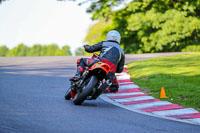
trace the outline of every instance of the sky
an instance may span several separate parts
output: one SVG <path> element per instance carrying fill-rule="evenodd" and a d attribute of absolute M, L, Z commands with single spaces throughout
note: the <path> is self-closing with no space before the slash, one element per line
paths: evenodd
<path fill-rule="evenodd" d="M 76 48 L 83 46 L 83 41 L 87 33 L 89 26 L 93 23 L 91 19 L 91 14 L 86 13 L 86 8 L 90 5 L 86 4 L 80 6 L 75 2 L 51 0 L 8 0 L 0 4 L 0 45 L 6 45 L 10 49 L 18 45 L 18 44 L 23 43 L 28 46 L 31 46 L 35 44 L 47 44 L 56 43 L 60 48 L 65 45 L 69 45 L 73 53 Z"/>

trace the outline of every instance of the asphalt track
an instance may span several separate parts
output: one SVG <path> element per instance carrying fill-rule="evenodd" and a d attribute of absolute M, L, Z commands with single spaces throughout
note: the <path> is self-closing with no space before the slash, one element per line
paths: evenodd
<path fill-rule="evenodd" d="M 85 101 L 82 106 L 77 106 L 73 105 L 72 101 L 68 101 L 64 100 L 64 94 L 68 86 L 69 88 L 69 77 L 73 76 L 75 69 L 75 65 L 77 57 L 17 57 L 1 57 L 0 60 L 0 133 L 33 133 L 38 132 L 45 133 L 43 132 L 72 133 L 88 133 L 92 132 L 96 133 L 100 132 L 125 133 L 199 133 L 200 129 L 200 126 L 183 123 L 144 115 L 126 110 L 108 103 L 100 99 L 93 101 Z M 143 59 L 156 56 L 161 56 L 164 54 L 146 54 L 142 55 L 127 55 L 126 63 L 131 61 Z"/>

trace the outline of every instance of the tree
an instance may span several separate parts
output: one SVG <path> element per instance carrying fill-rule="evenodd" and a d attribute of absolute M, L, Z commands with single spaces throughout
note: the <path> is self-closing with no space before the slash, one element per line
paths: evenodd
<path fill-rule="evenodd" d="M 197 1 L 189 2 L 183 0 L 173 1 L 175 0 L 165 1 L 163 0 L 159 1 L 155 1 L 151 0 L 149 1 L 141 0 L 137 0 L 139 1 L 134 1 L 129 4 L 125 9 L 116 12 L 115 23 L 120 24 L 116 27 L 124 33 L 127 33 L 127 37 L 122 34 L 122 38 L 133 41 L 125 43 L 123 39 L 121 43 L 124 43 L 126 52 L 130 53 L 131 52 L 156 52 L 175 51 L 179 51 L 188 45 L 192 44 L 196 44 L 200 42 L 199 37 L 200 30 L 199 10 L 199 3 Z M 124 22 L 124 24 L 120 26 L 121 22 Z M 126 29 L 122 30 L 121 29 Z"/>
<path fill-rule="evenodd" d="M 75 55 L 78 56 L 84 56 L 86 53 L 84 49 L 85 48 L 80 47 L 75 50 Z"/>
<path fill-rule="evenodd" d="M 64 51 L 60 49 L 56 49 L 54 57 L 55 56 L 64 56 L 65 55 Z"/>
<path fill-rule="evenodd" d="M 70 47 L 67 45 L 66 45 L 62 47 L 63 55 L 64 56 L 71 56 L 72 54 L 70 50 Z"/>
<path fill-rule="evenodd" d="M 40 44 L 36 44 L 32 46 L 28 54 L 28 56 L 41 56 L 42 46 Z"/>
<path fill-rule="evenodd" d="M 94 44 L 101 41 L 105 40 L 107 32 L 112 28 L 108 26 L 111 24 L 111 21 L 106 21 L 105 19 L 101 19 L 89 28 L 88 33 L 84 40 L 84 42 L 87 42 L 89 44 Z"/>
<path fill-rule="evenodd" d="M 124 49 L 126 53 L 132 53 L 155 52 L 180 51 L 189 45 L 198 44 L 200 43 L 200 4 L 199 0 L 188 1 L 182 0 L 162 0 L 158 1 L 154 0 L 135 0 L 128 3 L 125 7 L 118 10 L 112 10 L 117 6 L 123 3 L 123 0 L 98 0 L 92 3 L 87 11 L 93 14 L 93 19 L 97 19 L 101 20 L 103 16 L 105 20 L 109 20 L 112 22 L 107 27 L 118 30 L 121 34 L 122 38 L 121 41 L 121 45 Z M 106 33 L 107 28 L 102 28 L 98 31 L 100 31 L 102 35 Z M 98 25 L 93 25 L 93 29 L 98 28 Z M 110 8 L 104 6 L 111 4 Z M 92 33 L 90 29 L 88 35 Z M 94 42 L 99 39 L 95 39 Z"/>
<path fill-rule="evenodd" d="M 30 50 L 30 48 L 26 46 L 22 43 L 20 44 L 16 47 L 15 46 L 12 50 L 8 51 L 7 55 L 5 56 L 27 56 Z"/>
<path fill-rule="evenodd" d="M 63 46 L 61 50 L 56 44 L 45 45 L 37 44 L 36 44 L 31 47 L 30 48 L 23 44 L 19 44 L 19 45 L 10 50 L 5 46 L 0 46 L 0 56 L 71 56 L 71 54 L 70 47 L 67 45 Z"/>
<path fill-rule="evenodd" d="M 114 8 L 118 6 L 125 3 L 128 0 L 94 0 L 96 1 L 88 0 L 66 0 L 69 1 L 76 1 L 80 3 L 77 5 L 83 5 L 81 4 L 88 3 L 89 1 L 90 5 L 87 9 L 86 11 L 89 13 L 93 14 L 92 18 L 93 20 L 97 20 L 101 18 L 103 18 L 107 20 L 108 18 L 109 20 L 109 17 L 113 15 L 113 8 Z M 60 1 L 67 1 L 65 0 L 57 0 Z"/>
<path fill-rule="evenodd" d="M 0 46 L 0 56 L 6 56 L 6 55 L 9 50 L 6 46 Z"/>
<path fill-rule="evenodd" d="M 47 56 L 48 46 L 46 45 L 42 45 L 41 48 L 40 55 L 43 56 Z"/>
<path fill-rule="evenodd" d="M 63 49 L 58 49 L 60 48 L 56 49 L 55 56 L 71 56 L 72 55 L 70 49 L 71 48 L 67 45 L 66 45 L 61 48 Z"/>
<path fill-rule="evenodd" d="M 47 46 L 47 51 L 46 56 L 55 56 L 56 50 L 60 48 L 56 45 L 58 44 L 51 44 Z"/>

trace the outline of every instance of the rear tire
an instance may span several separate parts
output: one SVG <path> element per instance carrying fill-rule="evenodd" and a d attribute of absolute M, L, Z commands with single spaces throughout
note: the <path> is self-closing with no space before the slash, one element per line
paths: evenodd
<path fill-rule="evenodd" d="M 91 77 L 87 85 L 85 85 L 81 93 L 77 93 L 75 96 L 73 103 L 76 105 L 78 105 L 82 104 L 82 103 L 87 97 L 91 92 L 93 88 L 94 88 L 97 83 L 97 81 L 98 81 L 96 76 L 91 76 Z"/>
<path fill-rule="evenodd" d="M 71 88 L 68 88 L 66 93 L 65 94 L 65 100 L 70 100 L 71 98 Z"/>

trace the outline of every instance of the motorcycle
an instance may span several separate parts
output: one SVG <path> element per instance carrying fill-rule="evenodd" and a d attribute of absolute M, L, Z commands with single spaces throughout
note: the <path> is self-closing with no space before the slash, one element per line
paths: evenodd
<path fill-rule="evenodd" d="M 106 82 L 105 78 L 107 75 L 110 69 L 110 67 L 108 64 L 98 61 L 90 67 L 86 68 L 80 80 L 76 81 L 73 80 L 73 77 L 70 81 L 70 89 L 69 87 L 65 95 L 65 99 L 68 100 L 73 99 L 73 103 L 76 105 L 81 105 L 84 101 L 85 100 L 94 100 L 102 93 L 101 86 L 104 82 Z M 98 58 L 98 55 L 94 53 L 93 56 L 93 58 Z"/>

